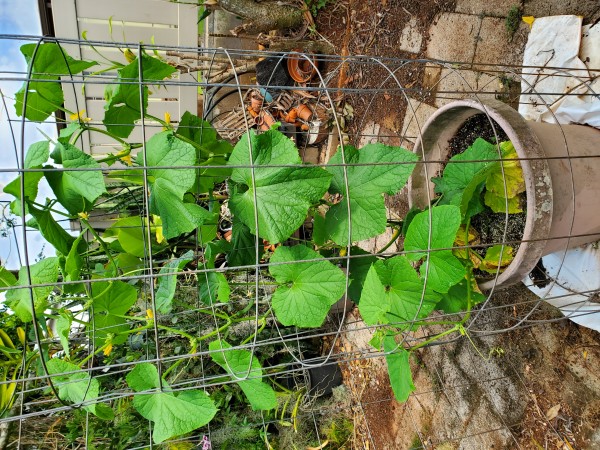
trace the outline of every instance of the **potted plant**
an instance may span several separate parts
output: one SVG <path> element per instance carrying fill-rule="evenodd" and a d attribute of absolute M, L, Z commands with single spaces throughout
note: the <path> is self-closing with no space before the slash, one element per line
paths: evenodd
<path fill-rule="evenodd" d="M 497 279 L 482 284 L 480 288 L 504 287 L 520 281 L 531 271 L 542 256 L 560 250 L 595 241 L 600 238 L 600 222 L 596 213 L 599 203 L 599 197 L 594 175 L 600 170 L 600 159 L 594 158 L 600 145 L 600 131 L 594 128 L 580 125 L 559 125 L 526 121 L 514 110 L 505 104 L 495 100 L 479 101 L 467 99 L 450 103 L 437 110 L 426 122 L 413 150 L 425 164 L 419 164 L 409 183 L 409 200 L 412 206 L 426 207 L 434 196 L 434 186 L 430 179 L 441 169 L 442 163 L 448 159 L 448 143 L 467 119 L 478 114 L 486 114 L 492 126 L 499 126 L 509 138 L 515 149 L 523 171 L 526 189 L 526 222 L 521 244 L 512 262 Z"/>

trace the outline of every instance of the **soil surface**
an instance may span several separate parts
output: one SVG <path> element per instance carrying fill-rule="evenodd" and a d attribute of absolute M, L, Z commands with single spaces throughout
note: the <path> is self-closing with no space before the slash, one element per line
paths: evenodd
<path fill-rule="evenodd" d="M 416 61 L 424 56 L 430 25 L 439 13 L 454 10 L 455 0 L 418 1 L 410 0 L 350 0 L 335 2 L 320 11 L 315 22 L 319 33 L 334 46 L 338 55 L 365 55 L 376 57 L 381 63 L 366 59 L 362 64 L 352 63 L 342 70 L 337 85 L 350 89 L 368 89 L 368 92 L 347 94 L 345 100 L 353 106 L 357 120 L 350 126 L 349 135 L 353 143 L 358 143 L 360 130 L 370 121 L 382 124 L 386 128 L 395 132 L 401 128 L 409 95 L 427 103 L 429 96 L 427 90 L 423 90 L 420 83 L 423 78 L 424 65 Z M 418 51 L 413 53 L 400 50 L 400 42 L 403 30 L 410 24 L 422 37 Z M 393 63 L 385 58 L 398 58 Z"/>

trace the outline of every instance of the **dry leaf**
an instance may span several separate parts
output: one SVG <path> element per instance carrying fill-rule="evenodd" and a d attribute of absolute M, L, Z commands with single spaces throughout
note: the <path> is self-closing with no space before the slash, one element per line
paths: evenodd
<path fill-rule="evenodd" d="M 549 420 L 556 418 L 560 410 L 561 406 L 559 403 L 548 410 L 546 414 L 546 419 Z"/>

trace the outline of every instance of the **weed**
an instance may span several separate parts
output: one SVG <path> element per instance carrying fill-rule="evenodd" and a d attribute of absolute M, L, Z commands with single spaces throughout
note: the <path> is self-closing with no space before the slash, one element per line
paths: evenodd
<path fill-rule="evenodd" d="M 518 29 L 520 24 L 521 18 L 523 12 L 521 7 L 516 5 L 511 7 L 506 17 L 505 22 L 505 26 L 507 33 L 509 42 L 511 42 L 515 34 Z"/>
<path fill-rule="evenodd" d="M 314 17 L 316 17 L 319 11 L 324 8 L 329 4 L 333 3 L 333 0 L 305 0 L 305 3 L 307 7 L 313 16 Z"/>

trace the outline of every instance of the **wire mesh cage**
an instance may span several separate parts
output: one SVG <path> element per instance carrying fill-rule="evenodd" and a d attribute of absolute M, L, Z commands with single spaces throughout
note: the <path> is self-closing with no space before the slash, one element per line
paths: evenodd
<path fill-rule="evenodd" d="M 594 99 L 593 77 L 550 67 L 475 67 L 437 61 L 165 46 L 2 35 L 2 40 L 18 40 L 29 67 L 26 73 L 3 73 L 2 78 L 23 84 L 13 99 L 3 96 L 4 115 L 12 134 L 4 173 L 15 179 L 3 187 L 12 199 L 3 203 L 3 242 L 18 270 L 3 261 L 0 282 L 4 300 L 0 394 L 6 448 L 386 448 L 379 439 L 389 431 L 389 422 L 372 420 L 376 412 L 402 418 L 395 448 L 478 448 L 488 436 L 505 436 L 509 446 L 519 446 L 517 431 L 528 403 L 524 399 L 526 361 L 504 355 L 513 344 L 505 336 L 523 336 L 566 318 L 545 306 L 553 300 L 571 319 L 595 317 L 597 288 L 573 293 L 552 291 L 567 257 L 566 249 L 598 240 L 597 197 L 593 188 L 600 131 L 580 125 L 560 125 L 553 106 L 567 98 Z M 543 417 L 557 438 L 575 446 L 575 428 Z M 566 93 L 542 90 L 531 78 L 564 79 L 572 86 Z M 554 118 L 555 125 L 526 121 L 513 109 L 527 107 Z M 31 136 L 42 120 L 56 123 L 58 137 Z M 524 289 L 501 290 L 524 279 L 544 291 L 537 297 Z M 541 262 L 542 256 L 563 250 L 551 276 Z M 492 411 L 463 413 L 469 396 Z M 391 110 L 398 118 L 394 132 L 378 125 Z M 358 75 L 375 83 L 355 88 L 349 80 Z"/>

